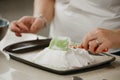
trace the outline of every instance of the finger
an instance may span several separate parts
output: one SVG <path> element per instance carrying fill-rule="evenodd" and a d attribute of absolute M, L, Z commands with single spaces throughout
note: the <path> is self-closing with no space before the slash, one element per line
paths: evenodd
<path fill-rule="evenodd" d="M 21 31 L 17 24 L 17 21 L 15 21 L 11 23 L 10 27 L 11 31 L 19 33 L 20 31 L 21 33 Z"/>
<path fill-rule="evenodd" d="M 21 37 L 22 36 L 21 33 L 15 33 L 16 36 Z"/>
<path fill-rule="evenodd" d="M 89 46 L 89 43 L 88 45 L 89 41 L 93 41 L 92 40 L 96 39 L 96 36 L 92 34 L 94 33 L 88 33 L 85 37 L 82 42 L 83 48 L 84 46 L 84 49 L 88 50 Z"/>
<path fill-rule="evenodd" d="M 88 49 L 91 53 L 95 53 L 96 49 L 98 46 L 96 42 L 96 40 L 92 40 L 94 41 L 90 41 L 89 44 L 89 49 Z"/>
<path fill-rule="evenodd" d="M 42 28 L 43 24 L 44 23 L 40 20 L 42 19 L 36 19 L 32 25 L 30 30 L 32 33 L 36 33 L 37 32 Z"/>
<path fill-rule="evenodd" d="M 21 27 L 21 30 L 26 32 L 30 30 L 29 29 L 25 24 L 21 22 L 17 22 L 17 24 L 19 27 L 20 29 Z"/>
<path fill-rule="evenodd" d="M 108 48 L 104 42 L 103 44 L 99 45 L 99 46 L 96 51 L 96 53 L 98 53 L 102 52 L 107 49 L 108 49 Z"/>
<path fill-rule="evenodd" d="M 84 48 L 82 44 L 81 44 L 76 48 Z"/>

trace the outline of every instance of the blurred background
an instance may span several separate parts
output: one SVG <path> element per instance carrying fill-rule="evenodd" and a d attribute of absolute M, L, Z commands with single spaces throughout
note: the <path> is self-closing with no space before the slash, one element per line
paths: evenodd
<path fill-rule="evenodd" d="M 22 16 L 26 16 L 27 15 L 32 16 L 33 14 L 33 6 L 34 0 L 0 0 L 0 17 L 3 16 L 1 17 L 8 19 L 11 23 L 11 21 L 16 20 L 22 17 Z M 47 37 L 49 33 L 49 28 L 45 28 L 41 31 L 40 31 L 39 35 L 46 36 Z"/>

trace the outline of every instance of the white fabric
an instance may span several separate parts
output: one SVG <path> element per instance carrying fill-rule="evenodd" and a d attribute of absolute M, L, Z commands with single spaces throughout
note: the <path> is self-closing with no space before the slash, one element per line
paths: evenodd
<path fill-rule="evenodd" d="M 55 9 L 55 16 L 53 21 L 51 25 L 50 35 L 51 37 L 58 36 L 66 36 L 71 38 L 72 40 L 73 41 L 80 42 L 87 32 L 98 27 L 109 29 L 116 29 L 120 28 L 120 0 L 56 0 Z"/>

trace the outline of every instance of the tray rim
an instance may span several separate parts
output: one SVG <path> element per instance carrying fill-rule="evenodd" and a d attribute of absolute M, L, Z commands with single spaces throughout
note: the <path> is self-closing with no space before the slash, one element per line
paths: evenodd
<path fill-rule="evenodd" d="M 43 66 L 29 61 L 19 57 L 15 56 L 14 53 L 10 53 L 10 52 L 4 50 L 5 53 L 9 54 L 11 58 L 15 60 L 30 66 L 43 70 L 57 74 L 62 75 L 67 75 L 77 73 L 86 72 L 86 69 L 95 69 L 95 67 L 100 67 L 98 66 L 103 65 L 104 67 L 105 63 L 106 65 L 112 63 L 114 61 L 115 61 L 116 58 L 114 58 L 116 57 L 108 54 L 102 53 L 105 55 L 110 57 L 112 58 L 104 62 L 99 63 L 92 65 L 82 67 L 77 69 L 63 70 L 59 71 L 61 70 L 57 70 Z M 103 56 L 102 54 L 101 56 Z M 101 66 L 101 67 L 102 67 L 102 66 Z"/>

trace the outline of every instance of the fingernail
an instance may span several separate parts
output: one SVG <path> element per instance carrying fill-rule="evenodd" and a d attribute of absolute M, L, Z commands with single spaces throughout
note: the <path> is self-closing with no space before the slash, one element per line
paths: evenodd
<path fill-rule="evenodd" d="M 81 48 L 84 48 L 83 44 L 82 46 L 81 44 Z"/>
<path fill-rule="evenodd" d="M 104 49 L 103 52 L 108 52 L 108 49 Z"/>

